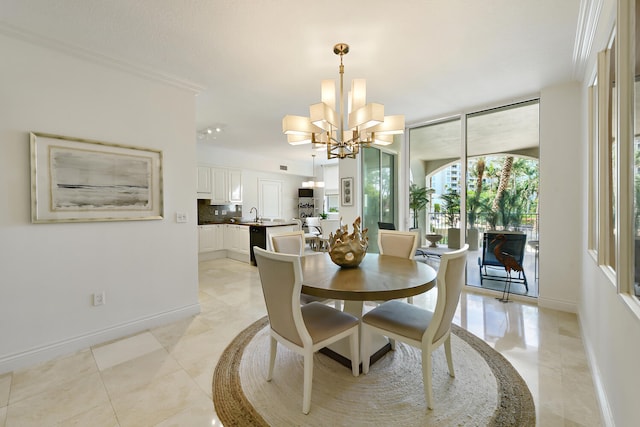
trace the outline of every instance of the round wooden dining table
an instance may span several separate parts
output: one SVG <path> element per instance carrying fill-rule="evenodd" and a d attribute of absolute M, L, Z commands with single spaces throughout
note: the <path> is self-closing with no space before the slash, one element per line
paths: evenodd
<path fill-rule="evenodd" d="M 359 266 L 355 268 L 343 268 L 333 263 L 328 252 L 301 257 L 303 278 L 302 293 L 319 297 L 344 301 L 344 311 L 361 319 L 364 308 L 364 301 L 383 301 L 404 298 L 424 293 L 435 286 L 437 273 L 430 265 L 410 259 L 372 253 L 367 253 Z M 323 352 L 350 367 L 348 344 L 343 339 Z M 389 350 L 390 346 L 386 337 L 374 336 L 375 340 L 371 357 L 371 364 L 377 360 Z M 361 354 L 361 358 L 366 356 Z"/>
<path fill-rule="evenodd" d="M 436 271 L 427 264 L 409 259 L 372 253 L 368 253 L 357 268 L 343 268 L 333 263 L 328 253 L 321 253 L 302 257 L 301 261 L 303 273 L 303 279 L 302 292 L 313 296 L 350 301 L 373 301 L 388 300 L 409 297 L 423 293 L 435 287 Z"/>

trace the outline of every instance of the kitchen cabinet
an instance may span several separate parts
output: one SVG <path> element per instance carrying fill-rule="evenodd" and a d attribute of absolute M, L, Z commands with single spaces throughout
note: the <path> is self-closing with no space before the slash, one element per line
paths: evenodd
<path fill-rule="evenodd" d="M 245 255 L 249 255 L 249 244 L 250 240 L 249 235 L 249 227 L 244 225 L 238 225 L 228 224 L 225 225 L 224 240 L 224 249 Z"/>
<path fill-rule="evenodd" d="M 236 204 L 242 203 L 242 171 L 237 169 L 233 169 L 204 165 L 198 165 L 197 172 L 197 192 L 198 198 L 205 199 L 209 199 L 211 205 Z"/>
<path fill-rule="evenodd" d="M 197 195 L 199 199 L 212 199 L 212 182 L 211 167 L 207 166 L 197 166 Z"/>
<path fill-rule="evenodd" d="M 200 225 L 198 228 L 199 252 L 200 253 L 216 251 L 224 249 L 224 225 Z"/>
<path fill-rule="evenodd" d="M 212 188 L 211 204 L 238 204 L 242 202 L 242 175 L 240 170 L 213 167 L 211 168 Z"/>

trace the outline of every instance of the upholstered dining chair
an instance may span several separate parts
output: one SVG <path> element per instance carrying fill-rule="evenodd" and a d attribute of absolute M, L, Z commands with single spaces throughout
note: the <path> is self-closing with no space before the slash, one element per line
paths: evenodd
<path fill-rule="evenodd" d="M 294 231 L 292 232 L 288 232 L 274 233 L 270 235 L 271 245 L 274 252 L 300 256 L 304 256 L 304 249 L 305 245 L 304 240 L 304 231 Z M 301 292 L 300 300 L 301 304 L 307 304 L 313 302 L 320 302 L 325 303 L 331 300 L 302 293 Z M 341 309 L 341 301 L 335 300 L 334 305 L 336 309 Z"/>
<path fill-rule="evenodd" d="M 419 237 L 418 232 L 408 232 L 385 229 L 380 229 L 378 232 L 378 237 L 377 241 L 380 254 L 400 257 L 404 258 L 413 259 L 418 245 Z M 408 302 L 413 304 L 413 297 L 408 297 Z"/>
<path fill-rule="evenodd" d="M 304 233 L 301 229 L 300 231 L 295 231 L 274 233 L 270 234 L 271 246 L 275 252 L 283 253 L 301 256 L 304 256 Z"/>
<path fill-rule="evenodd" d="M 300 306 L 299 301 L 303 278 L 300 257 L 294 255 L 274 253 L 254 246 L 254 250 L 270 325 L 270 357 L 267 381 L 272 381 L 278 343 L 303 356 L 303 399 L 302 412 L 307 415 L 310 411 L 313 371 L 313 356 L 318 350 L 344 338 L 349 337 L 352 374 L 357 377 L 359 373 L 359 319 L 352 315 L 335 309 L 329 306 L 316 302 Z"/>
<path fill-rule="evenodd" d="M 469 245 L 465 244 L 463 248 L 442 255 L 437 277 L 437 299 L 434 311 L 426 310 L 419 307 L 396 300 L 386 302 L 373 309 L 363 316 L 361 322 L 363 362 L 363 373 L 368 373 L 370 364 L 371 344 L 372 334 L 380 334 L 388 337 L 394 350 L 396 340 L 420 349 L 422 353 L 422 367 L 424 391 L 427 405 L 429 409 L 433 409 L 432 374 L 432 352 L 443 344 L 451 378 L 455 376 L 452 358 L 451 343 L 450 337 L 452 320 L 457 307 L 464 282 L 466 259 Z"/>

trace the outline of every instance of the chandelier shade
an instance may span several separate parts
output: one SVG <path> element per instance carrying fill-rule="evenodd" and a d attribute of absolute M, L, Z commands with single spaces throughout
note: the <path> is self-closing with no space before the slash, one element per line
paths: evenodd
<path fill-rule="evenodd" d="M 336 80 L 322 80 L 321 85 L 321 102 L 311 105 L 309 111 L 309 117 L 287 115 L 283 119 L 282 125 L 289 144 L 296 145 L 311 143 L 314 149 L 320 147 L 326 149 L 327 158 L 355 158 L 361 146 L 370 146 L 371 144 L 386 145 L 393 143 L 393 135 L 402 134 L 405 126 L 404 115 L 384 116 L 384 105 L 377 103 L 366 103 L 366 79 L 352 79 L 351 88 L 347 95 L 347 108 L 344 107 L 345 101 L 343 79 L 344 71 L 343 56 L 349 52 L 349 46 L 344 43 L 334 45 L 334 53 L 340 56 L 339 77 L 339 92 L 336 92 Z M 338 101 L 339 111 L 336 111 L 336 101 Z M 345 130 L 345 117 L 347 125 Z"/>

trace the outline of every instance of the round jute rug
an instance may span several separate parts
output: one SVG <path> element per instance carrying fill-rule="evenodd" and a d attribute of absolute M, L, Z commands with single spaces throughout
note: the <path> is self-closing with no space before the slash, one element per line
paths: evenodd
<path fill-rule="evenodd" d="M 302 357 L 279 345 L 273 380 L 266 382 L 269 353 L 269 337 L 268 320 L 265 316 L 238 335 L 223 353 L 216 367 L 213 378 L 213 400 L 218 417 L 225 426 L 393 426 L 535 426 L 535 408 L 531 394 L 524 381 L 508 361 L 479 338 L 454 325 L 452 329 L 452 348 L 456 378 L 449 377 L 443 348 L 433 352 L 433 388 L 435 409 L 427 410 L 423 389 L 420 351 L 401 343 L 372 365 L 369 374 L 353 377 L 350 370 L 322 354 L 315 354 L 311 406 L 309 415 L 302 414 Z"/>

